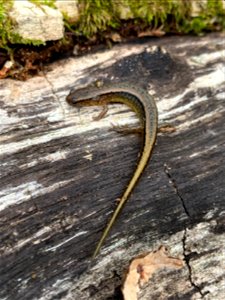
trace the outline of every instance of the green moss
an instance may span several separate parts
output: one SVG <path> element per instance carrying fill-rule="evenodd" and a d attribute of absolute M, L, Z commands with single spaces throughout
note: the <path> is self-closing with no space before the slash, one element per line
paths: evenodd
<path fill-rule="evenodd" d="M 206 10 L 213 16 L 215 16 L 218 12 L 223 10 L 223 6 L 222 1 L 209 0 L 207 1 Z"/>
<path fill-rule="evenodd" d="M 55 0 L 28 0 L 31 2 L 37 5 L 38 6 L 42 5 L 46 5 L 50 7 L 55 8 Z"/>
<path fill-rule="evenodd" d="M 193 33 L 199 35 L 205 30 L 207 29 L 207 22 L 203 19 L 205 18 L 200 17 L 196 17 L 192 20 L 186 21 L 183 22 L 183 32 L 188 33 Z"/>
<path fill-rule="evenodd" d="M 89 37 L 97 33 L 105 30 L 109 27 L 117 28 L 119 24 L 119 21 L 112 10 L 113 6 L 113 0 L 91 0 L 93 1 L 87 0 L 79 0 L 80 8 L 80 13 L 79 20 L 77 24 L 77 31 L 79 35 L 83 35 Z"/>
<path fill-rule="evenodd" d="M 136 18 L 144 20 L 147 24 L 152 24 L 156 27 L 160 22 L 161 24 L 165 22 L 173 7 L 173 1 L 169 0 L 159 1 L 151 1 L 147 0 L 139 1 L 132 1 L 130 0 L 130 6 L 133 12 L 133 13 Z"/>
<path fill-rule="evenodd" d="M 136 25 L 141 24 L 143 28 L 156 28 L 162 25 L 165 32 L 175 32 L 201 34 L 206 31 L 225 28 L 225 10 L 222 4 L 222 0 L 208 0 L 207 2 L 192 0 L 197 2 L 203 8 L 197 17 L 192 16 L 191 0 L 119 0 L 78 0 L 79 4 L 79 20 L 71 24 L 66 15 L 64 15 L 65 25 L 67 31 L 71 31 L 77 35 L 89 38 L 96 34 L 101 35 L 106 30 L 116 29 L 118 30 L 123 29 L 123 24 L 120 18 L 122 9 L 127 10 L 131 18 L 130 22 Z M 12 29 L 14 25 L 7 14 L 15 0 L 0 0 L 0 48 L 9 49 L 10 43 L 19 43 L 33 45 L 41 45 L 45 42 L 21 38 L 18 34 L 13 33 Z M 54 8 L 55 0 L 29 0 L 39 6 L 44 4 Z"/>
<path fill-rule="evenodd" d="M 12 34 L 11 29 L 12 28 L 11 23 L 8 17 L 7 16 L 7 12 L 12 6 L 12 1 L 2 0 L 0 0 L 0 47 L 5 49 L 8 50 L 9 50 L 8 44 L 9 38 Z"/>
<path fill-rule="evenodd" d="M 134 24 L 144 24 L 148 26 L 156 28 L 159 26 L 163 25 L 163 29 L 167 32 L 175 32 L 200 34 L 208 30 L 214 30 L 213 21 L 216 17 L 216 22 L 220 24 L 222 29 L 224 26 L 225 13 L 222 4 L 222 0 L 208 0 L 208 2 L 197 1 L 202 8 L 202 10 L 197 17 L 192 17 L 192 4 L 190 0 L 165 0 L 161 1 L 145 0 L 140 1 L 128 0 L 107 0 L 78 0 L 81 8 L 80 20 L 76 25 L 78 34 L 83 36 L 90 37 L 95 34 L 102 32 L 108 28 L 120 28 L 121 22 L 119 19 L 119 14 L 120 8 L 126 7 L 130 8 Z"/>
<path fill-rule="evenodd" d="M 201 12 L 198 13 L 198 16 L 194 17 L 188 16 L 182 20 L 182 27 L 181 25 L 182 32 L 187 33 L 193 33 L 198 35 L 204 33 L 204 31 L 211 31 L 215 30 L 215 28 L 214 24 L 215 24 L 219 25 L 220 29 L 221 29 L 225 28 L 225 24 L 224 20 L 225 16 L 225 10 L 224 10 L 222 5 L 222 1 L 218 0 L 219 1 L 209 0 L 206 2 L 198 2 L 201 6 Z"/>
<path fill-rule="evenodd" d="M 10 40 L 11 43 L 14 44 L 21 44 L 37 46 L 43 45 L 47 44 L 44 41 L 40 40 L 27 39 L 23 38 L 18 34 L 13 34 L 12 38 Z"/>

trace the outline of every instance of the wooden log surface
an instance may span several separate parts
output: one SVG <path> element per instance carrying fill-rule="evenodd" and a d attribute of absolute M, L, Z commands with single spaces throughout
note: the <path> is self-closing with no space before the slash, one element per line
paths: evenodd
<path fill-rule="evenodd" d="M 0 204 L 0 299 L 67 299 L 121 299 L 120 287 L 123 273 L 132 257 L 143 252 L 155 250 L 160 245 L 166 245 L 170 250 L 171 255 L 183 258 L 186 266 L 181 270 L 163 270 L 155 274 L 139 295 L 139 299 L 224 299 L 224 262 L 225 140 L 225 57 L 224 34 L 211 34 L 204 37 L 171 37 L 160 39 L 144 39 L 116 46 L 109 50 L 100 50 L 86 56 L 69 58 L 52 64 L 44 74 L 23 82 L 6 79 L 0 81 L 0 106 L 1 138 L 0 153 L 1 157 Z M 85 86 L 98 79 L 106 81 L 129 81 L 131 85 L 139 84 L 145 86 L 156 99 L 160 125 L 169 124 L 177 130 L 172 133 L 159 132 L 152 159 L 126 205 L 96 260 L 92 262 L 91 257 L 102 232 L 116 205 L 116 199 L 120 197 L 134 170 L 140 149 L 140 137 L 135 135 L 123 136 L 111 130 L 112 124 L 138 124 L 136 115 L 123 105 L 110 105 L 106 117 L 98 121 L 91 119 L 100 112 L 101 107 L 87 107 L 79 109 L 68 105 L 65 99 L 71 88 Z"/>

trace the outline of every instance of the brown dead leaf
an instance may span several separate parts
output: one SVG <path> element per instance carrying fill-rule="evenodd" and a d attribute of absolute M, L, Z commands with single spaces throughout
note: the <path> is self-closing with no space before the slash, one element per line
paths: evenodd
<path fill-rule="evenodd" d="M 171 257 L 168 254 L 166 247 L 162 246 L 156 251 L 144 254 L 134 259 L 131 263 L 122 288 L 122 292 L 125 300 L 137 300 L 137 294 L 139 291 L 141 286 L 149 280 L 153 274 L 155 272 L 160 269 L 165 267 L 178 269 L 183 267 L 184 263 L 182 259 L 179 259 Z"/>
<path fill-rule="evenodd" d="M 150 29 L 139 33 L 138 36 L 139 37 L 153 36 L 160 37 L 164 35 L 165 35 L 165 31 L 162 30 L 162 26 L 161 26 L 157 29 Z"/>
<path fill-rule="evenodd" d="M 104 36 L 109 39 L 113 42 L 118 43 L 122 42 L 122 38 L 120 34 L 115 32 L 111 32 L 113 33 L 110 33 Z"/>

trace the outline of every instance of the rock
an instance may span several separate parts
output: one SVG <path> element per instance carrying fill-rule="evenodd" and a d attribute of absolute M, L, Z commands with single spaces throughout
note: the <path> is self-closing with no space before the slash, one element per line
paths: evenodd
<path fill-rule="evenodd" d="M 45 41 L 56 40 L 63 38 L 64 34 L 64 30 L 63 17 L 61 12 L 55 9 L 49 7 L 45 5 L 36 5 L 28 1 L 24 0 L 25 1 L 15 1 L 12 8 L 11 12 L 9 13 L 10 17 L 16 25 L 13 32 L 19 34 L 22 38 L 32 40 L 39 40 L 45 42 Z"/>
<path fill-rule="evenodd" d="M 60 1 L 59 0 L 55 2 L 55 6 L 63 13 L 65 13 L 71 22 L 74 22 L 78 20 L 79 16 L 78 6 L 78 2 L 77 0 L 69 1 L 68 0 Z"/>
<path fill-rule="evenodd" d="M 205 9 L 206 11 L 207 4 L 207 0 L 202 0 L 201 2 L 193 1 L 191 3 L 191 16 L 194 17 L 198 17 Z"/>

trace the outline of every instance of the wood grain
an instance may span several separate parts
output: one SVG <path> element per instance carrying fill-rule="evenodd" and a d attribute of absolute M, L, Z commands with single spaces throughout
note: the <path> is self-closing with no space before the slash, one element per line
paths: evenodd
<path fill-rule="evenodd" d="M 223 292 L 222 281 L 224 274 L 222 248 L 224 244 L 225 152 L 225 119 L 224 36 L 215 34 L 202 37 L 172 37 L 159 40 L 145 39 L 142 43 L 124 44 L 105 51 L 78 58 L 72 58 L 53 64 L 50 71 L 24 82 L 17 82 L 9 79 L 0 81 L 0 102 L 1 138 L 0 153 L 1 157 L 0 204 L 0 299 L 119 299 L 122 274 L 128 265 L 130 258 L 140 253 L 153 250 L 162 244 L 167 245 L 173 254 L 183 256 L 186 266 L 182 271 L 167 271 L 157 274 L 141 293 L 141 299 L 202 299 L 222 299 Z M 107 117 L 99 121 L 91 120 L 102 108 L 86 107 L 79 110 L 68 105 L 64 99 L 73 86 L 80 87 L 101 78 L 108 80 L 137 82 L 154 92 L 159 112 L 160 125 L 169 124 L 177 128 L 174 133 L 159 133 L 152 158 L 138 185 L 135 189 L 106 242 L 97 261 L 91 263 L 90 259 L 103 229 L 133 172 L 140 148 L 141 137 L 135 135 L 123 136 L 111 130 L 111 123 L 137 124 L 136 115 L 123 105 L 110 105 Z"/>

